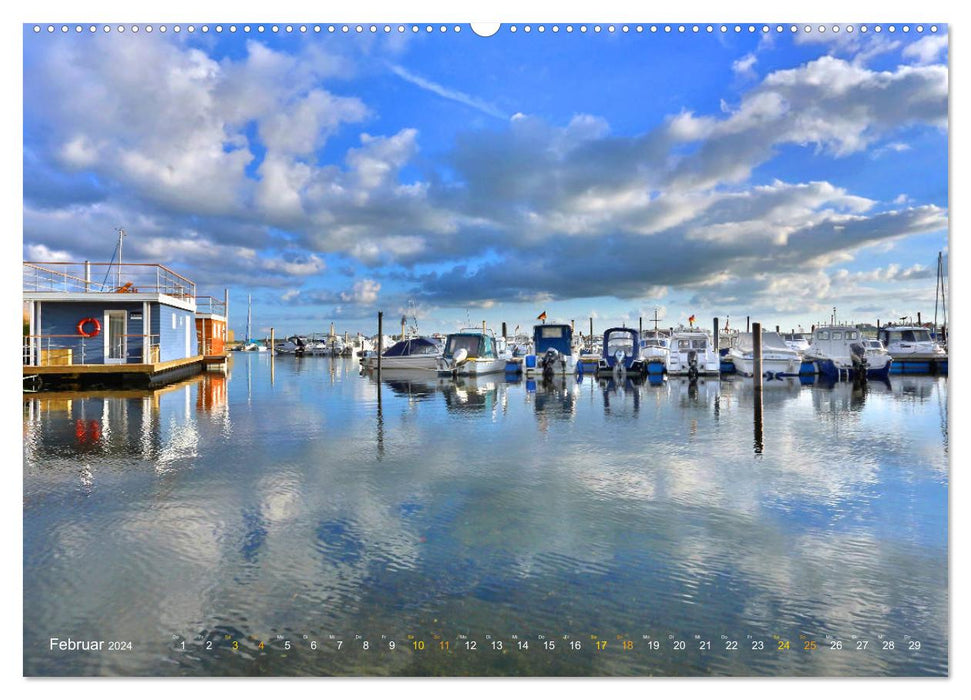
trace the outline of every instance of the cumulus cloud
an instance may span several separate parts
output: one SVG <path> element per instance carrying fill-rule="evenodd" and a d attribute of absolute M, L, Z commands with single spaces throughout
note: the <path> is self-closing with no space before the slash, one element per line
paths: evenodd
<path fill-rule="evenodd" d="M 312 42 L 284 52 L 250 39 L 240 54 L 222 58 L 167 36 L 65 38 L 26 66 L 26 115 L 42 125 L 46 136 L 25 152 L 25 253 L 107 258 L 118 224 L 138 233 L 128 240 L 133 255 L 184 263 L 217 284 L 225 280 L 257 280 L 291 303 L 329 303 L 345 309 L 376 303 L 384 273 L 407 285 L 418 303 L 479 305 L 603 296 L 652 299 L 689 286 L 708 299 L 729 299 L 747 290 L 783 297 L 791 275 L 823 275 L 823 269 L 851 259 L 863 248 L 947 227 L 946 210 L 899 199 L 897 211 L 819 178 L 804 182 L 752 178 L 783 149 L 797 149 L 816 162 L 906 149 L 906 129 L 947 128 L 947 67 L 934 62 L 947 47 L 929 36 L 906 46 L 901 55 L 914 63 L 880 71 L 868 68 L 861 55 L 894 47 L 844 35 L 829 40 L 834 54 L 768 73 L 742 93 L 726 95 L 720 112 L 706 113 L 689 104 L 642 131 L 613 132 L 606 118 L 579 110 L 558 120 L 522 112 L 509 117 L 495 106 L 383 60 L 375 63 L 410 85 L 500 119 L 485 129 L 472 125 L 428 158 L 422 132 L 406 123 L 386 122 L 350 88 L 354 65 Z M 329 257 L 372 269 L 345 291 L 314 291 L 299 284 L 325 271 Z M 735 74 L 755 80 L 754 52 L 732 63 Z M 812 294 L 833 287 L 829 277 Z"/>
<path fill-rule="evenodd" d="M 749 53 L 744 56 L 736 60 L 732 64 L 732 70 L 737 76 L 746 78 L 753 77 L 755 73 L 754 67 L 757 61 L 756 53 Z"/>
<path fill-rule="evenodd" d="M 947 49 L 948 45 L 948 39 L 947 35 L 929 35 L 905 47 L 901 53 L 904 58 L 912 59 L 916 63 L 922 65 L 933 63 L 938 60 Z"/>

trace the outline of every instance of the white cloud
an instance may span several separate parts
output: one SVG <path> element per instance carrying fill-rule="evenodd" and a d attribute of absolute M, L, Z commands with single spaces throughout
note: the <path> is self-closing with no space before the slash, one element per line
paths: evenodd
<path fill-rule="evenodd" d="M 755 73 L 754 67 L 757 62 L 757 58 L 755 53 L 749 53 L 739 59 L 735 60 L 732 64 L 732 70 L 737 76 L 746 78 L 753 77 Z"/>
<path fill-rule="evenodd" d="M 929 35 L 907 46 L 902 50 L 901 55 L 905 58 L 913 59 L 916 64 L 923 65 L 929 64 L 935 62 L 948 47 L 948 39 L 947 35 Z"/>
<path fill-rule="evenodd" d="M 360 304 L 372 304 L 377 300 L 379 292 L 381 288 L 381 284 L 371 279 L 363 279 L 356 282 L 350 291 L 340 293 L 341 300 L 345 302 Z"/>

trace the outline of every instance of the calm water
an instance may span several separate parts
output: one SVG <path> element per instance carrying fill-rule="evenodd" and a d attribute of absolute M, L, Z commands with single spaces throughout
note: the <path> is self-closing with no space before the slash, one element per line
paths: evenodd
<path fill-rule="evenodd" d="M 544 387 L 521 382 L 386 378 L 380 388 L 351 361 L 239 353 L 226 376 L 210 374 L 155 392 L 34 395 L 24 399 L 24 672 L 29 675 L 405 674 L 410 675 L 919 675 L 948 673 L 947 508 L 948 478 L 947 379 L 894 376 L 891 384 L 803 386 L 796 380 L 766 384 L 761 435 L 754 423 L 752 384 L 742 381 L 667 381 L 659 386 L 574 379 Z M 104 641 L 104 651 L 51 651 L 51 638 Z"/>

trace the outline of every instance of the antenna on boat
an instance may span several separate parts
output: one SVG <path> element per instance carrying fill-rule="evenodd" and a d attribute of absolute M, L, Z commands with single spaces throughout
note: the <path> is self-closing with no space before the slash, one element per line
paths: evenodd
<path fill-rule="evenodd" d="M 658 327 L 658 322 L 664 319 L 658 318 L 658 307 L 655 307 L 654 314 L 653 318 L 649 319 L 654 322 L 654 330 L 657 331 Z"/>

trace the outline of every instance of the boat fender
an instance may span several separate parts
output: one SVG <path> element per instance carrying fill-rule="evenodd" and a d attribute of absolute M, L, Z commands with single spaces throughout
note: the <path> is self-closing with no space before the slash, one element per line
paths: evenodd
<path fill-rule="evenodd" d="M 86 338 L 96 337 L 101 332 L 101 325 L 97 318 L 87 317 L 78 322 L 76 329 L 79 335 Z M 90 333 L 85 328 L 89 324 L 93 327 Z"/>
<path fill-rule="evenodd" d="M 458 367 L 459 366 L 467 361 L 468 357 L 468 353 L 466 349 L 462 348 L 457 351 L 454 356 L 453 359 L 454 366 Z"/>

